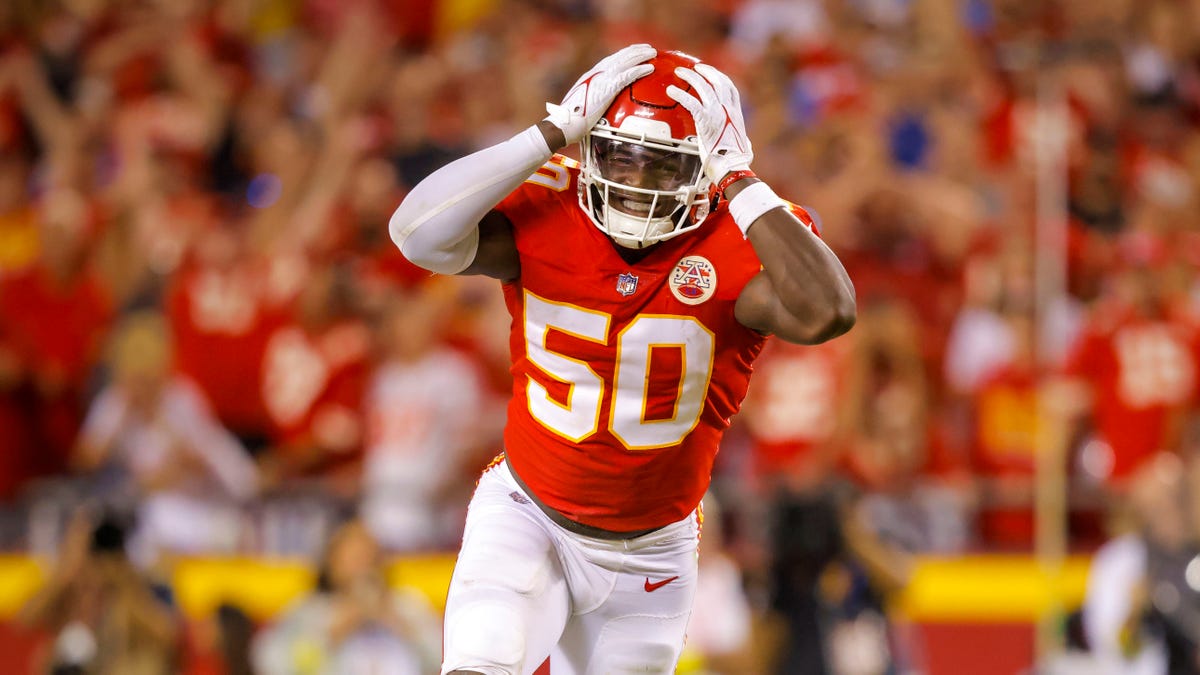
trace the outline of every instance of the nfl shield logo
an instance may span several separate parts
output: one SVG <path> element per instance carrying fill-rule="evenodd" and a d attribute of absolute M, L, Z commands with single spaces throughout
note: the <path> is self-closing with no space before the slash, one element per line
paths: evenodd
<path fill-rule="evenodd" d="M 636 291 L 638 283 L 638 277 L 630 273 L 621 273 L 618 277 L 616 285 L 616 290 L 622 295 L 627 297 L 631 295 Z"/>

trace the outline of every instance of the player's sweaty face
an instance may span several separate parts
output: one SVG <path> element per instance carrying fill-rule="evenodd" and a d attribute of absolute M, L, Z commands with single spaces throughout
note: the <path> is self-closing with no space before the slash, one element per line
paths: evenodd
<path fill-rule="evenodd" d="M 605 179 L 619 184 L 641 189 L 671 192 L 694 181 L 699 171 L 699 158 L 693 155 L 608 139 L 594 139 L 593 151 L 600 173 Z M 654 195 L 622 190 L 613 187 L 609 202 L 616 208 L 634 215 L 643 216 L 649 215 Z M 658 203 L 653 206 L 653 217 L 666 217 L 680 204 L 676 200 L 659 196 Z"/>

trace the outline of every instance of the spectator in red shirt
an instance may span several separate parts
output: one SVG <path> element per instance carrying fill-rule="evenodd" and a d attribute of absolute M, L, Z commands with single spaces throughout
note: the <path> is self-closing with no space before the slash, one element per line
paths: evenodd
<path fill-rule="evenodd" d="M 272 301 L 264 263 L 252 255 L 240 231 L 234 227 L 215 226 L 202 235 L 191 257 L 174 278 L 166 296 L 166 308 L 175 337 L 178 367 L 204 390 L 223 423 L 255 452 L 267 444 L 272 428 L 260 390 L 262 358 L 269 335 L 285 318 L 285 310 Z"/>
<path fill-rule="evenodd" d="M 1195 414 L 1195 406 L 1200 388 L 1200 334 L 1192 322 L 1171 312 L 1163 290 L 1172 287 L 1159 277 L 1166 252 L 1158 241 L 1140 234 L 1122 238 L 1119 252 L 1122 268 L 1093 311 L 1069 358 L 1065 372 L 1075 386 L 1066 404 L 1069 412 L 1087 418 L 1091 437 L 1082 447 L 1080 459 L 1083 469 L 1096 479 L 1120 489 L 1145 460 L 1161 451 L 1177 452 L 1181 433 L 1187 420 Z"/>
<path fill-rule="evenodd" d="M 744 403 L 744 427 L 750 440 L 753 466 L 752 479 L 763 488 L 786 475 L 807 472 L 822 473 L 831 469 L 838 442 L 845 442 L 838 434 L 844 431 L 840 417 L 845 409 L 852 337 L 815 346 L 798 346 L 780 342 L 769 342 L 756 367 L 758 377 L 751 385 Z"/>
<path fill-rule="evenodd" d="M 1039 380 L 1030 317 L 1019 308 L 1011 308 L 1002 317 L 1012 338 L 1012 352 L 1008 360 L 998 365 L 985 375 L 972 393 L 972 468 L 980 485 L 979 525 L 981 538 L 988 547 L 1031 550 L 1034 533 L 1034 480 L 1036 453 L 1039 446 Z"/>
<path fill-rule="evenodd" d="M 320 478 L 344 494 L 357 487 L 356 463 L 360 459 L 363 440 L 362 403 L 370 351 L 370 334 L 366 323 L 354 313 L 348 270 L 342 265 L 329 265 L 313 269 L 297 301 L 295 318 L 274 330 L 267 339 L 262 364 L 260 389 L 272 427 L 271 435 L 272 449 L 267 459 L 268 470 L 279 476 Z"/>
<path fill-rule="evenodd" d="M 28 269 L 0 280 L 0 349 L 18 357 L 15 370 L 10 368 L 0 394 L 19 411 L 29 445 L 14 451 L 24 456 L 23 471 L 29 476 L 63 471 L 83 415 L 87 382 L 96 361 L 100 342 L 112 314 L 106 290 L 91 272 L 88 262 L 89 207 L 80 194 L 66 189 L 51 192 L 43 198 L 39 214 L 39 259 Z"/>

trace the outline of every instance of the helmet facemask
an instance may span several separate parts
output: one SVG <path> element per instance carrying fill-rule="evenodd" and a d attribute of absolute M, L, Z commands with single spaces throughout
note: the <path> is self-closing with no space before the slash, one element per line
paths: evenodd
<path fill-rule="evenodd" d="M 582 142 L 582 165 L 580 177 L 580 205 L 595 225 L 620 245 L 629 248 L 642 248 L 699 227 L 707 215 L 709 206 L 709 182 L 702 169 L 699 148 L 693 137 L 682 139 L 671 138 L 669 125 L 640 117 L 626 117 L 620 129 L 613 129 L 604 118 Z"/>

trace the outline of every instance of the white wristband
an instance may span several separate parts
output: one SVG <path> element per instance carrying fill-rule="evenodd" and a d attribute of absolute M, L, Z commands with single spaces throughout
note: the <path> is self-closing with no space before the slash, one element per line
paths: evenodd
<path fill-rule="evenodd" d="M 787 203 L 775 194 L 768 184 L 764 182 L 758 182 L 742 190 L 729 201 L 729 210 L 736 224 L 745 236 L 750 226 L 765 213 L 775 208 L 786 207 Z"/>

